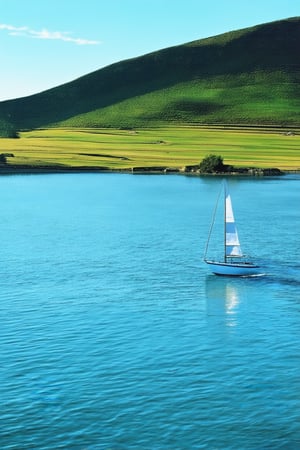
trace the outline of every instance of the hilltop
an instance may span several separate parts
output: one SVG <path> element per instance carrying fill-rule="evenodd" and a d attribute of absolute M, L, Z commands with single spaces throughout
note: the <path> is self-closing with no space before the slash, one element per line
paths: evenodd
<path fill-rule="evenodd" d="M 19 130 L 47 127 L 76 127 L 80 128 L 103 127 L 131 127 L 160 126 L 168 124 L 222 124 L 300 126 L 299 53 L 300 31 L 300 17 L 269 23 L 208 38 L 165 49 L 111 65 L 55 88 L 30 96 L 0 103 L 0 129 Z"/>

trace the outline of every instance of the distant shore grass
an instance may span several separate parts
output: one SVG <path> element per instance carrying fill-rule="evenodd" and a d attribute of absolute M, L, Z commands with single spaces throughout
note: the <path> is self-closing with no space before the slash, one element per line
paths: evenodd
<path fill-rule="evenodd" d="M 279 128 L 251 128 L 233 127 L 224 129 L 220 126 L 212 127 L 175 127 L 170 127 L 142 129 L 63 129 L 59 128 L 51 129 L 43 129 L 21 133 L 20 139 L 0 139 L 0 153 L 12 153 L 14 157 L 7 157 L 7 165 L 17 170 L 18 166 L 26 166 L 36 168 L 46 166 L 66 168 L 88 168 L 105 167 L 112 170 L 119 170 L 140 167 L 147 167 L 164 166 L 178 168 L 199 163 L 206 156 L 211 153 L 223 156 L 224 163 L 241 167 L 256 167 L 260 168 L 275 167 L 284 170 L 300 170 L 300 130 L 294 130 Z"/>

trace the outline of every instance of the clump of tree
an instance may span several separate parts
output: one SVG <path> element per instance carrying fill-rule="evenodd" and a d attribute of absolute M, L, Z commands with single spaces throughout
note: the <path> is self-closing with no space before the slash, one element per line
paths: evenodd
<path fill-rule="evenodd" d="M 7 160 L 8 157 L 14 157 L 14 154 L 10 153 L 1 153 L 0 156 L 0 166 L 6 165 L 8 161 Z"/>
<path fill-rule="evenodd" d="M 0 119 L 0 137 L 5 138 L 19 138 L 19 135 L 17 129 L 10 123 L 5 120 Z"/>
<path fill-rule="evenodd" d="M 218 155 L 211 154 L 207 156 L 200 162 L 199 169 L 200 173 L 213 173 L 224 172 L 228 171 L 228 165 L 224 165 L 222 156 Z"/>
<path fill-rule="evenodd" d="M 6 164 L 7 163 L 7 159 L 5 154 L 0 154 L 0 164 L 1 166 Z"/>

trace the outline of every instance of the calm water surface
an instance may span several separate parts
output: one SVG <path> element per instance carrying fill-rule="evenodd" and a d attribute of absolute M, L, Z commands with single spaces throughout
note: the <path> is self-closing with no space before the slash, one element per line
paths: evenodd
<path fill-rule="evenodd" d="M 242 243 L 263 267 L 266 275 L 256 278 L 230 279 L 210 275 L 202 260 L 212 212 L 220 186 L 220 179 L 177 176 L 144 176 L 100 174 L 73 174 L 65 175 L 0 176 L 1 284 L 0 373 L 1 408 L 0 415 L 0 449 L 26 449 L 117 450 L 128 449 L 171 450 L 210 449 L 221 450 L 300 449 L 300 189 L 300 176 L 264 179 L 230 179 L 229 183 Z"/>

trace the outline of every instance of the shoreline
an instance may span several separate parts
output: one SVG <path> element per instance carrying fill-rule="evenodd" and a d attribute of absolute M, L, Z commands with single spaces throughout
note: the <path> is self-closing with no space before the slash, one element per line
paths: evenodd
<path fill-rule="evenodd" d="M 0 175 L 34 174 L 52 174 L 59 173 L 63 174 L 74 173 L 107 173 L 130 174 L 168 175 L 173 174 L 196 176 L 219 176 L 242 177 L 260 177 L 281 176 L 287 174 L 300 174 L 300 170 L 283 170 L 276 168 L 256 168 L 252 167 L 246 168 L 237 168 L 233 171 L 227 172 L 201 173 L 197 170 L 197 166 L 187 166 L 181 169 L 180 168 L 164 167 L 138 167 L 119 169 L 115 169 L 104 166 L 97 167 L 93 166 L 68 167 L 64 166 L 28 166 L 4 165 L 0 167 Z"/>

